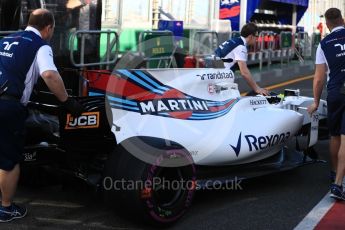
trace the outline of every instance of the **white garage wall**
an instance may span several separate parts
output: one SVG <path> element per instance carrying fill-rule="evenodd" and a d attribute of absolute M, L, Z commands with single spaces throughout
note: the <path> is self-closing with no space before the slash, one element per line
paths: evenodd
<path fill-rule="evenodd" d="M 328 33 L 329 33 L 328 29 L 326 28 L 325 21 L 324 17 L 319 17 L 324 14 L 326 10 L 332 7 L 338 8 L 342 11 L 343 17 L 345 14 L 345 0 L 309 0 L 309 6 L 306 12 L 300 22 L 299 22 L 298 26 L 302 26 L 304 27 L 306 32 L 310 34 L 317 31 L 316 27 L 320 23 L 318 22 L 322 22 L 324 27 L 323 30 L 323 34 Z"/>

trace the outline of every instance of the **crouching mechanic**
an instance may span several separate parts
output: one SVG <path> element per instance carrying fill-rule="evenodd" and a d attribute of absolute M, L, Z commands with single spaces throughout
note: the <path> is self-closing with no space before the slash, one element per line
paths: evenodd
<path fill-rule="evenodd" d="M 26 105 L 29 99 L 35 83 L 37 82 L 39 75 L 41 76 L 50 90 L 73 116 L 80 115 L 83 109 L 81 105 L 76 101 L 68 97 L 64 84 L 54 64 L 51 47 L 47 43 L 51 38 L 53 34 L 55 24 L 53 14 L 47 10 L 43 9 L 37 9 L 31 13 L 29 18 L 28 27 L 23 31 L 4 37 L 0 42 L 0 187 L 1 193 L 0 222 L 7 222 L 15 219 L 24 217 L 27 212 L 26 207 L 21 207 L 13 203 L 12 200 L 15 193 L 20 172 L 19 163 L 22 159 L 22 155 L 24 150 L 24 124 L 27 117 Z"/>
<path fill-rule="evenodd" d="M 229 40 L 220 45 L 215 51 L 216 56 L 220 57 L 223 61 L 226 69 L 230 69 L 234 72 L 237 64 L 239 68 L 241 74 L 253 91 L 259 94 L 265 95 L 269 95 L 269 93 L 266 89 L 259 87 L 253 79 L 250 71 L 247 66 L 247 55 L 248 57 L 247 45 L 255 45 L 256 34 L 259 32 L 257 26 L 253 23 L 248 23 L 243 26 L 240 33 L 240 37 Z"/>

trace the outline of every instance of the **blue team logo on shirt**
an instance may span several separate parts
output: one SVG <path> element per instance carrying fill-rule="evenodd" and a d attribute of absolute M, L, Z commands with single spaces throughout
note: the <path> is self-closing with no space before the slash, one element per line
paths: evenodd
<path fill-rule="evenodd" d="M 10 49 L 11 49 L 13 45 L 17 45 L 20 43 L 16 41 L 17 42 L 13 42 L 11 43 L 7 41 L 6 41 L 2 43 L 4 44 L 2 45 L 5 45 L 4 50 L 4 52 L 0 52 L 0 56 L 8 57 L 11 58 L 13 57 L 13 53 L 6 52 L 6 51 L 10 51 Z"/>
<path fill-rule="evenodd" d="M 339 44 L 335 44 L 334 47 L 340 47 L 342 52 L 343 51 L 345 50 L 345 44 L 342 44 L 344 45 L 337 43 Z"/>
<path fill-rule="evenodd" d="M 5 46 L 4 50 L 9 51 L 13 45 L 17 45 L 20 43 L 18 42 L 14 42 L 10 43 L 7 41 L 6 41 L 2 43 L 6 45 Z"/>

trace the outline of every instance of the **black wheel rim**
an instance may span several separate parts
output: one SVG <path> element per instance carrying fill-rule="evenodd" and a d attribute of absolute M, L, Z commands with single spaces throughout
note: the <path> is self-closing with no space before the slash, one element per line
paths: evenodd
<path fill-rule="evenodd" d="M 165 208 L 171 207 L 179 201 L 184 194 L 186 189 L 183 183 L 188 179 L 183 177 L 183 170 L 180 168 L 161 168 L 158 172 L 156 177 L 161 181 L 161 184 L 156 185 L 153 191 L 153 195 L 157 203 L 160 207 Z"/>

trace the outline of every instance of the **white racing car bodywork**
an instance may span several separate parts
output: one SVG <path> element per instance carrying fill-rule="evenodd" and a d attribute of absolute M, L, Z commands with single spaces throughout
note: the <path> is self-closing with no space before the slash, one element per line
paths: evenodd
<path fill-rule="evenodd" d="M 312 103 L 313 98 L 298 96 L 287 96 L 278 103 L 269 103 L 266 97 L 260 96 L 241 97 L 236 84 L 234 82 L 234 74 L 230 70 L 216 69 L 156 69 L 154 70 L 115 70 L 110 78 L 111 83 L 107 88 L 107 97 L 111 105 L 114 126 L 112 130 L 115 135 L 118 144 L 132 137 L 140 136 L 160 138 L 178 143 L 190 153 L 196 165 L 234 165 L 253 162 L 267 158 L 277 153 L 287 141 L 295 136 L 303 125 L 312 125 L 308 145 L 312 146 L 317 140 L 318 120 L 326 117 L 327 104 L 322 100 L 317 113 L 310 117 L 305 108 Z"/>
<path fill-rule="evenodd" d="M 231 71 L 222 69 L 169 69 L 141 70 L 116 69 L 110 74 L 95 73 L 89 78 L 90 86 L 90 96 L 106 97 L 107 117 L 112 125 L 111 133 L 115 136 L 116 145 L 107 158 L 103 174 L 112 181 L 137 181 L 148 186 L 135 188 L 134 191 L 123 190 L 104 192 L 111 204 L 127 209 L 128 214 L 133 218 L 133 210 L 136 216 L 164 225 L 176 222 L 190 206 L 193 199 L 194 192 L 199 189 L 211 189 L 210 184 L 225 185 L 236 181 L 291 169 L 317 161 L 317 154 L 310 147 L 315 144 L 318 138 L 318 121 L 322 118 L 321 126 L 326 115 L 327 103 L 321 100 L 318 112 L 310 116 L 305 109 L 314 99 L 300 96 L 296 90 L 286 91 L 285 97 L 275 96 L 241 96 L 234 81 L 234 75 Z M 177 183 L 179 188 L 170 186 Z M 157 185 L 156 181 L 164 182 Z"/>

